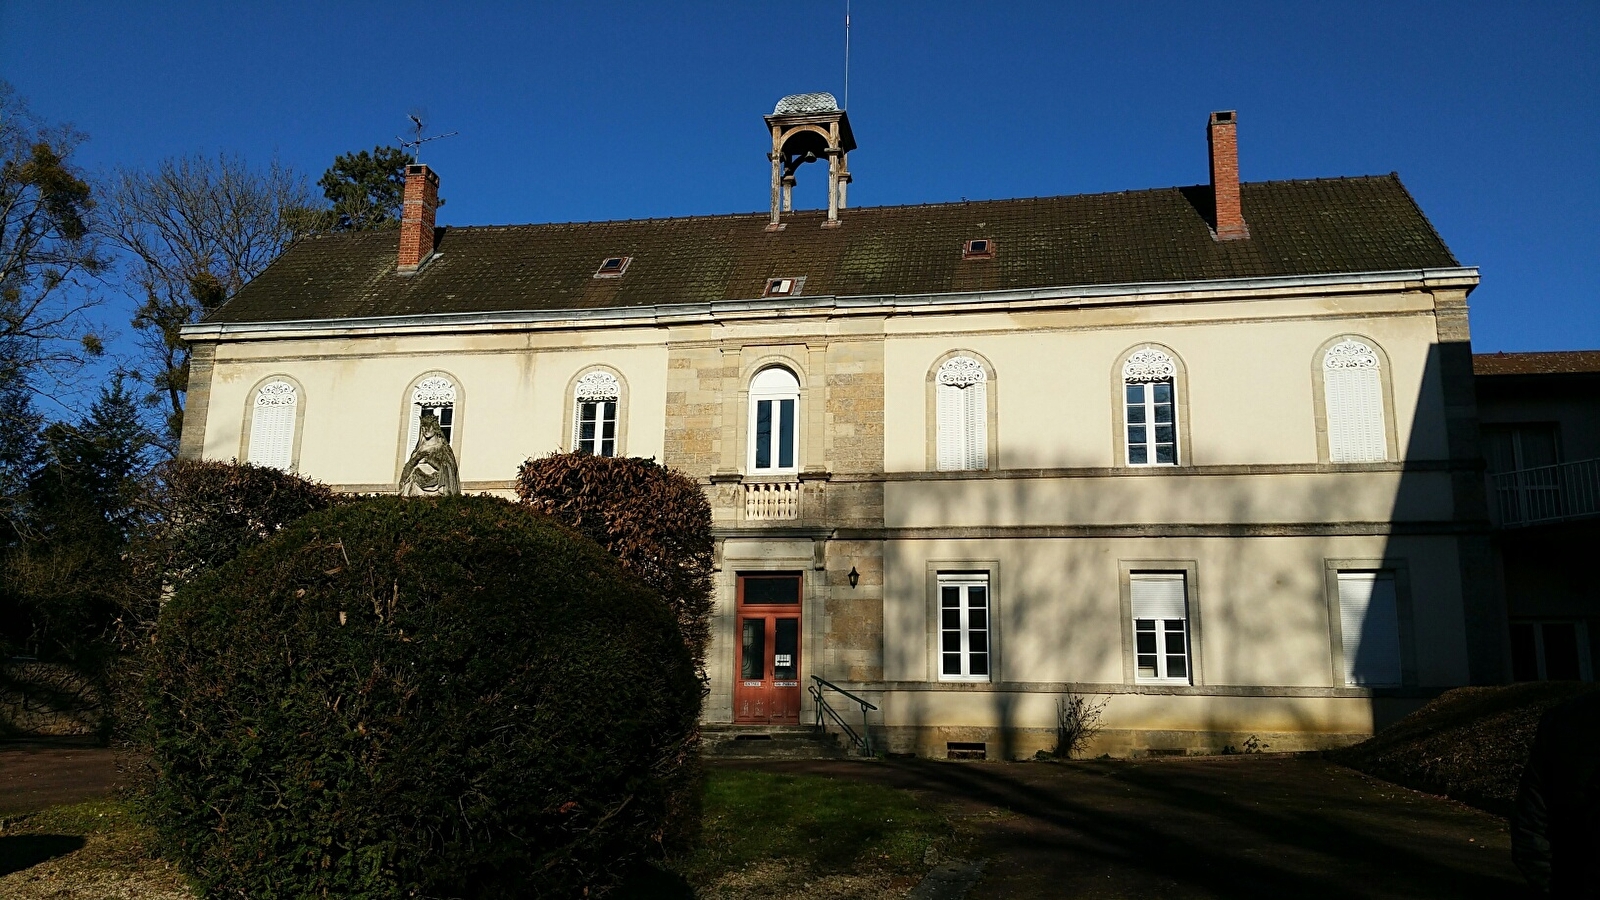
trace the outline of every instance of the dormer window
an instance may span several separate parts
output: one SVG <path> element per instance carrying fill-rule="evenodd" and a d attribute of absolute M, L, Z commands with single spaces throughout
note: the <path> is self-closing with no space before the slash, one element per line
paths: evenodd
<path fill-rule="evenodd" d="M 597 278 L 619 277 L 623 274 L 631 261 L 631 257 L 623 256 L 605 258 L 593 276 Z"/>
<path fill-rule="evenodd" d="M 772 278 L 768 280 L 765 291 L 763 296 L 791 296 L 798 295 L 805 279 L 801 278 Z"/>
<path fill-rule="evenodd" d="M 973 239 L 965 242 L 963 246 L 962 259 L 992 259 L 995 254 L 995 243 L 989 239 Z"/>

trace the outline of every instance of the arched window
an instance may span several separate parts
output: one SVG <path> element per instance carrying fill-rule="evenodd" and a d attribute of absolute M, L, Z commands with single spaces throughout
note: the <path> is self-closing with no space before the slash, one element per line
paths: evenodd
<path fill-rule="evenodd" d="M 454 411 L 458 396 L 457 387 L 450 378 L 443 375 L 431 375 L 422 379 L 413 387 L 409 409 L 409 421 L 406 444 L 404 450 L 408 454 L 415 448 L 419 435 L 421 416 L 426 411 L 432 412 L 438 420 L 444 439 L 453 445 L 453 437 L 456 425 Z"/>
<path fill-rule="evenodd" d="M 937 442 L 936 461 L 938 470 L 979 470 L 987 468 L 987 376 L 983 365 L 972 357 L 956 356 L 941 364 L 935 379 L 937 428 Z"/>
<path fill-rule="evenodd" d="M 271 380 L 257 390 L 253 401 L 247 459 L 250 464 L 274 467 L 287 471 L 292 468 L 298 398 L 296 388 L 286 380 Z"/>
<path fill-rule="evenodd" d="M 1380 462 L 1387 459 L 1387 445 L 1379 355 L 1370 345 L 1348 337 L 1327 350 L 1322 361 L 1329 458 L 1330 462 Z"/>
<path fill-rule="evenodd" d="M 1123 368 L 1125 403 L 1125 430 L 1126 460 L 1128 465 L 1178 465 L 1178 432 L 1176 416 L 1176 363 L 1170 355 L 1153 348 L 1144 348 L 1133 353 L 1126 359 Z"/>
<path fill-rule="evenodd" d="M 792 372 L 782 367 L 770 367 L 758 372 L 750 385 L 749 440 L 750 471 L 754 473 L 775 473 L 794 472 L 798 470 L 798 417 L 800 393 L 798 380 Z"/>
<path fill-rule="evenodd" d="M 574 402 L 572 451 L 607 457 L 617 454 L 618 417 L 621 389 L 618 379 L 608 371 L 597 370 L 586 373 L 578 379 L 574 388 Z"/>

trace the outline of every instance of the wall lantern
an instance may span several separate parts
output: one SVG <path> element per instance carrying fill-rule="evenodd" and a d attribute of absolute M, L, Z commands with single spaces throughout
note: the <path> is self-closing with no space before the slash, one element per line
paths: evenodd
<path fill-rule="evenodd" d="M 853 565 L 852 568 L 848 574 L 848 578 L 851 588 L 854 589 L 857 585 L 861 576 Z"/>

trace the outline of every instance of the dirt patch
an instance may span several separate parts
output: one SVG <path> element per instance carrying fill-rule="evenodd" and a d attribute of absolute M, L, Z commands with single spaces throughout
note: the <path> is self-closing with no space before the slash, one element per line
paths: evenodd
<path fill-rule="evenodd" d="M 1525 896 L 1522 881 L 1510 861 L 1508 833 L 1503 820 L 1451 801 L 1405 789 L 1319 759 L 1216 757 L 1195 759 L 1045 763 L 955 763 L 934 761 L 717 763 L 856 778 L 912 791 L 941 803 L 962 829 L 975 835 L 975 854 L 988 860 L 984 876 L 968 896 L 972 898 L 1224 898 L 1289 895 L 1297 899 L 1514 898 Z"/>
<path fill-rule="evenodd" d="M 1510 813 L 1540 717 L 1547 709 L 1569 698 L 1600 689 L 1597 685 L 1568 682 L 1536 682 L 1499 687 L 1469 687 L 1450 690 L 1365 742 L 1327 754 L 1333 760 L 1385 780 L 1432 793 L 1445 795 L 1504 817 Z"/>

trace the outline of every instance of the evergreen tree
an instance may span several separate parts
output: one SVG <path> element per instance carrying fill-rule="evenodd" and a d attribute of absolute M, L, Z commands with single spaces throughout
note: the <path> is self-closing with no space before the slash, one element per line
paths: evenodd
<path fill-rule="evenodd" d="M 332 206 L 330 228 L 337 231 L 375 230 L 398 227 L 401 215 L 406 166 L 416 161 L 413 156 L 401 149 L 388 146 L 377 146 L 373 150 L 339 155 L 317 183 Z"/>

